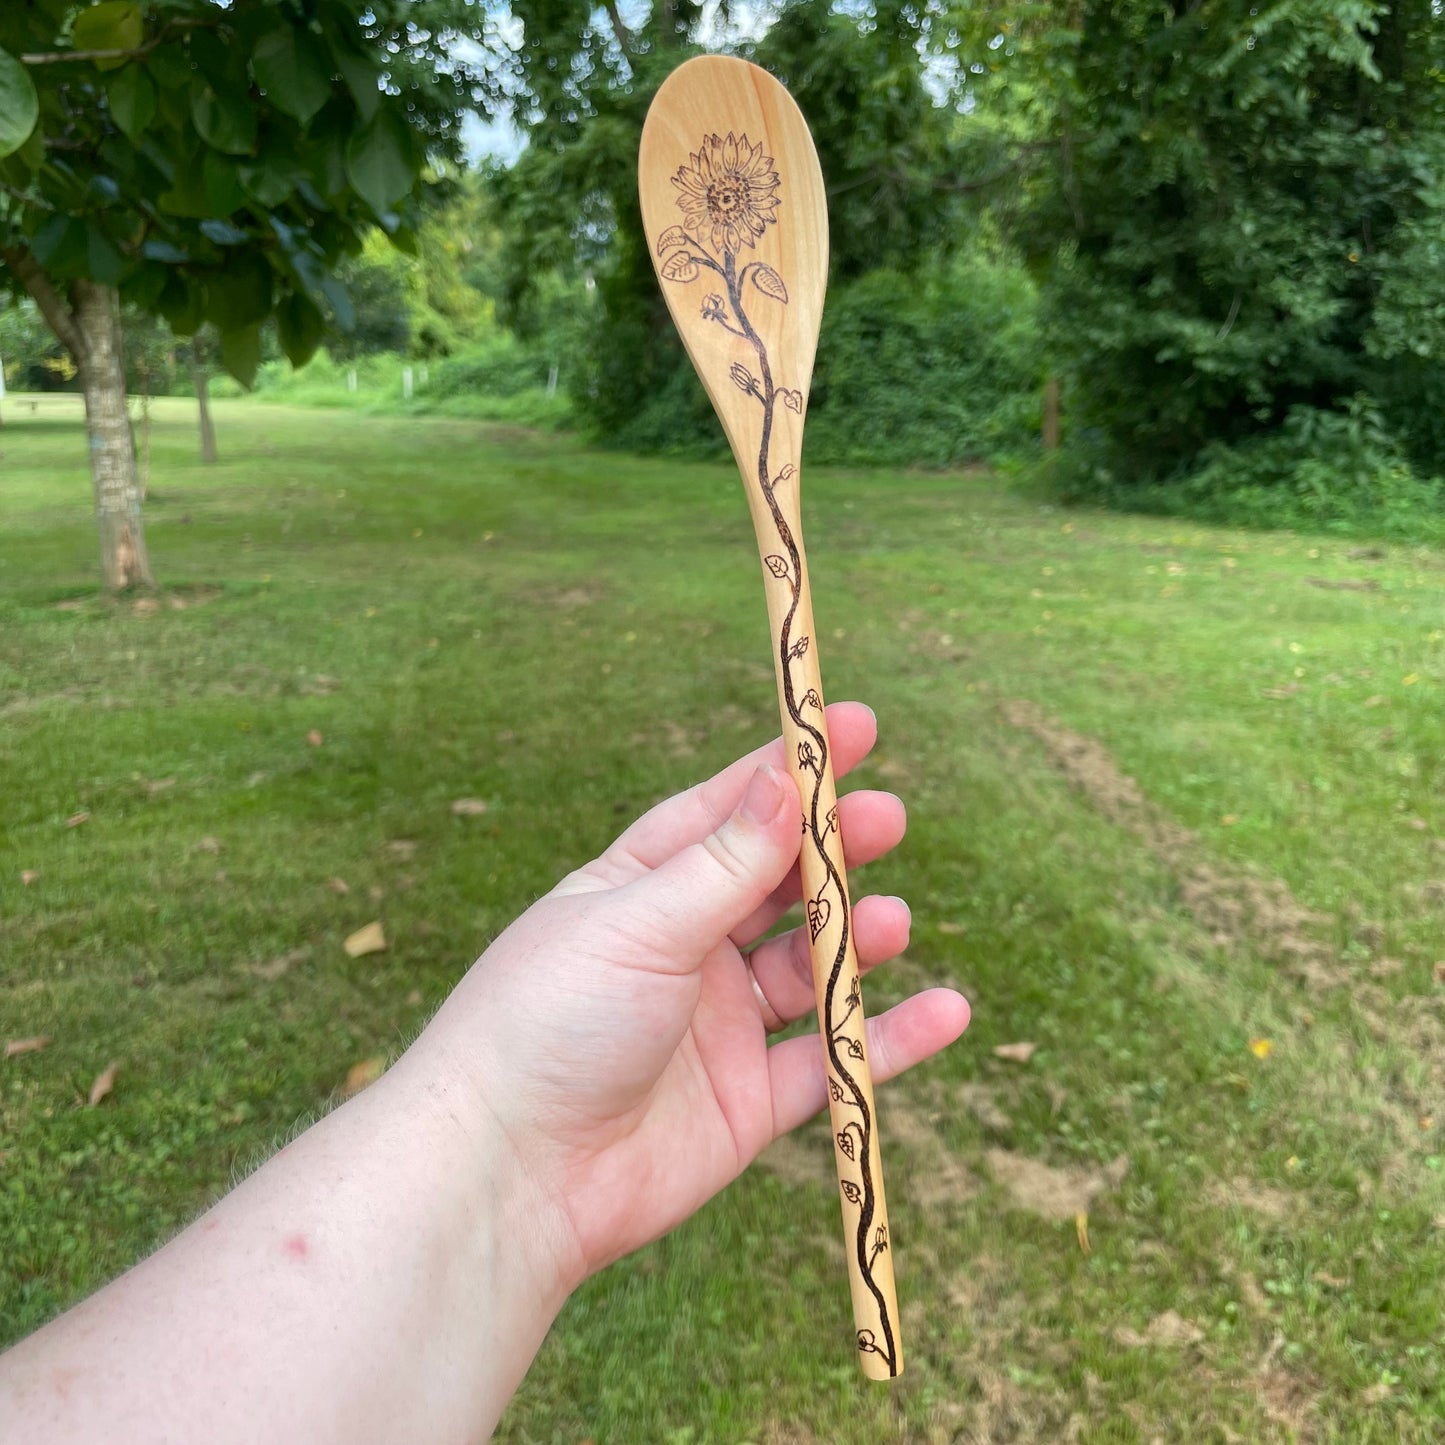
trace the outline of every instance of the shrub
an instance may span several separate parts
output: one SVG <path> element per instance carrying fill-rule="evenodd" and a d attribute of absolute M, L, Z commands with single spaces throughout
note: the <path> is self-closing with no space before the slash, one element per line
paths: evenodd
<path fill-rule="evenodd" d="M 1235 444 L 1213 443 L 1202 450 L 1199 468 L 1170 482 L 1141 485 L 1125 481 L 1088 451 L 1088 438 L 1059 479 L 1066 498 L 1096 500 L 1127 509 L 1190 517 L 1211 523 L 1382 536 L 1407 541 L 1445 540 L 1445 480 L 1416 474 L 1400 436 L 1387 423 L 1374 397 L 1359 393 L 1330 410 L 1301 404 L 1291 407 L 1280 430 Z"/>

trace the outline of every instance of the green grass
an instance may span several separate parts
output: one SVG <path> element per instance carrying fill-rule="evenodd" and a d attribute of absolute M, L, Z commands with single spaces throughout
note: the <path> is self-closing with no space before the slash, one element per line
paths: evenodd
<path fill-rule="evenodd" d="M 974 1000 L 974 1028 L 950 1054 L 885 1090 L 881 1116 L 910 1365 L 896 1387 L 869 1386 L 854 1372 L 828 1141 L 812 1127 L 674 1235 L 590 1283 L 565 1312 L 501 1429 L 504 1441 L 1437 1441 L 1444 1434 L 1445 988 L 1435 978 L 1445 920 L 1445 554 L 1281 534 L 1246 533 L 1040 506 L 984 476 L 817 470 L 805 477 L 817 612 L 828 691 L 875 705 L 883 742 L 858 779 L 905 795 L 910 838 L 858 886 L 909 897 L 916 922 L 907 958 L 870 983 L 873 1010 L 928 981 L 954 980 Z M 776 718 L 756 557 L 731 469 L 640 460 L 486 425 L 221 404 L 219 467 L 194 466 L 188 407 L 158 404 L 149 545 L 167 595 L 157 607 L 99 600 L 82 437 L 65 401 L 35 416 L 9 402 L 0 459 L 0 1038 L 52 1034 L 50 1048 L 0 1063 L 0 1329 L 18 1336 L 147 1250 L 330 1095 L 356 1061 L 399 1048 L 494 932 L 641 809 L 769 736 Z M 340 942 L 374 917 L 386 923 L 389 951 L 349 962 Z M 1092 1178 L 1086 1255 L 1067 1199 Z M 90 1080 L 114 1059 L 114 1094 L 88 1110 Z M 1035 1042 L 1026 1065 L 995 1058 L 996 1045 Z M 458 797 L 486 799 L 484 817 L 453 816 Z M 1057 1171 L 1010 1190 L 1027 1160 Z M 277 978 L 254 971 L 298 950 Z"/>

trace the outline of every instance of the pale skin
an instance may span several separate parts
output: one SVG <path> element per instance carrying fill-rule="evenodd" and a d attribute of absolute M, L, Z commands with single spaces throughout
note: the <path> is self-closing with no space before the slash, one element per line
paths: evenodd
<path fill-rule="evenodd" d="M 823 1108 L 826 1082 L 816 1036 L 768 1044 L 768 1030 L 813 1010 L 806 935 L 786 932 L 747 950 L 797 901 L 798 799 L 778 742 L 651 810 L 598 859 L 566 878 L 490 946 L 414 1044 L 382 1079 L 299 1137 L 156 1254 L 0 1357 L 0 1434 L 29 1442 L 458 1442 L 486 1440 L 568 1294 L 593 1272 L 673 1228 L 736 1177 L 770 1142 Z M 874 1077 L 885 1080 L 952 1043 L 968 1025 L 968 1003 L 951 989 L 918 994 L 868 1024 Z M 904 808 L 892 794 L 858 791 L 844 798 L 839 816 L 850 867 L 887 853 L 903 836 Z M 910 917 L 902 899 L 870 897 L 855 906 L 856 939 L 865 971 L 906 946 Z M 877 729 L 867 707 L 846 703 L 828 709 L 840 777 L 871 749 Z M 839 1297 L 839 1356 L 851 1345 L 846 1297 Z"/>

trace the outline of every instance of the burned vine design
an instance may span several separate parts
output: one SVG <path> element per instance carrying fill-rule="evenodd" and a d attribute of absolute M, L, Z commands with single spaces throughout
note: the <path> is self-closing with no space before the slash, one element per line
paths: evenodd
<path fill-rule="evenodd" d="M 826 875 L 822 888 L 804 905 L 811 939 L 815 942 L 837 917 L 839 933 L 824 992 L 825 1044 L 829 1067 L 828 1088 L 834 1105 L 855 1114 L 835 1136 L 838 1152 L 857 1169 L 857 1178 L 840 1181 L 842 1197 L 856 1213 L 854 1247 L 862 1278 L 876 1302 L 882 1338 L 869 1328 L 856 1331 L 857 1349 L 882 1356 L 891 1375 L 899 1372 L 898 1354 L 888 1302 L 873 1273 L 878 1257 L 888 1248 L 887 1226 L 874 1220 L 880 1203 L 872 1168 L 873 1117 L 867 1098 L 848 1065 L 864 1062 L 863 1044 L 847 1027 L 862 1007 L 857 971 L 848 966 L 851 917 L 844 881 L 824 842 L 838 827 L 836 804 L 823 810 L 823 784 L 828 771 L 828 743 L 820 721 L 805 716 L 805 708 L 821 714 L 822 701 L 816 687 L 798 693 L 792 670 L 812 646 L 808 635 L 794 636 L 794 624 L 804 598 L 801 551 L 775 493 L 796 475 L 796 464 L 788 461 L 773 473 L 771 454 L 774 418 L 779 404 L 801 417 L 805 405 L 802 389 L 778 384 L 766 346 L 747 311 L 756 294 L 767 304 L 786 306 L 790 299 L 785 278 L 762 258 L 743 259 L 778 221 L 780 177 L 762 144 L 731 132 L 707 135 L 671 179 L 682 221 L 665 229 L 655 242 L 661 278 L 668 283 L 688 284 L 707 277 L 715 286 L 702 297 L 700 315 L 751 349 L 751 359 L 730 362 L 729 381 L 763 409 L 756 478 L 770 513 L 780 549 L 762 557 L 769 578 L 789 589 L 789 604 L 779 632 L 778 651 L 786 711 L 798 730 L 797 767 L 810 780 L 803 822 L 805 845 L 814 849 Z"/>

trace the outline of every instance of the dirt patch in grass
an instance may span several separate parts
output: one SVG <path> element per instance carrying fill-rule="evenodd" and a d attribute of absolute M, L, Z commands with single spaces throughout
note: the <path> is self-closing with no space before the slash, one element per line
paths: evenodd
<path fill-rule="evenodd" d="M 1054 1221 L 1069 1221 L 1088 1210 L 1094 1200 L 1116 1190 L 1127 1175 L 1130 1160 L 1122 1154 L 1101 1170 L 1088 1170 L 1076 1167 L 1056 1168 L 1022 1155 L 999 1149 L 989 1149 L 984 1158 L 994 1179 L 1005 1188 L 1016 1206 L 1043 1219 Z"/>
<path fill-rule="evenodd" d="M 1295 1212 L 1295 1197 L 1283 1190 L 1270 1187 L 1244 1176 L 1237 1176 L 1228 1180 L 1214 1180 L 1208 1189 L 1208 1196 L 1212 1202 L 1222 1207 L 1243 1209 L 1265 1220 L 1278 1223 L 1287 1219 Z"/>
<path fill-rule="evenodd" d="M 1177 877 L 1184 905 L 1219 948 L 1249 947 L 1281 963 L 1303 983 L 1322 989 L 1347 983 L 1351 976 L 1333 949 L 1316 936 L 1325 919 L 1300 904 L 1282 881 L 1249 874 L 1200 858 L 1196 836 L 1151 802 L 1101 743 L 1066 728 L 1027 700 L 1006 701 L 1002 712 L 1009 725 L 1029 733 L 1042 743 L 1054 765 L 1107 819 L 1134 834 Z"/>

